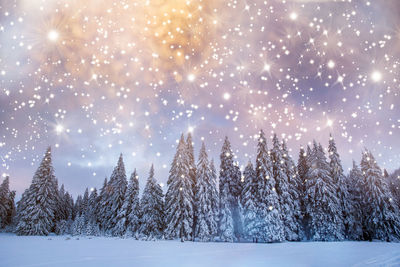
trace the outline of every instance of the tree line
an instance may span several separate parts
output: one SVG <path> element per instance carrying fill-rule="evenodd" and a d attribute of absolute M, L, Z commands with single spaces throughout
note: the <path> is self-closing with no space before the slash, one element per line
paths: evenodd
<path fill-rule="evenodd" d="M 237 242 L 243 241 L 266 242 L 299 241 L 305 240 L 320 241 L 367 240 L 398 241 L 400 237 L 399 189 L 400 171 L 390 175 L 379 167 L 372 153 L 365 149 L 359 166 L 354 160 L 350 173 L 345 176 L 334 138 L 330 136 L 327 157 L 323 147 L 315 141 L 312 146 L 300 149 L 297 166 L 290 155 L 285 141 L 280 141 L 275 133 L 272 139 L 272 146 L 269 150 L 264 132 L 260 131 L 255 162 L 249 161 L 242 173 L 227 136 L 221 148 L 219 177 L 213 162 L 209 160 L 204 142 L 202 143 L 196 165 L 191 135 L 181 136 L 170 168 L 165 195 L 161 186 L 156 180 L 153 165 L 150 169 L 145 187 L 140 199 L 139 192 L 139 179 L 135 169 L 127 180 L 122 154 L 108 181 L 107 177 L 98 193 L 96 188 L 88 189 L 74 201 L 63 185 L 59 188 L 52 164 L 51 149 L 47 150 L 33 178 L 30 186 L 23 194 L 15 209 L 14 202 L 15 192 L 9 190 L 8 176 L 0 187 L 0 227 L 8 226 L 19 235 L 46 235 L 50 233 L 95 236 L 101 235 L 139 238 L 144 239 L 178 239 L 183 240 Z"/>

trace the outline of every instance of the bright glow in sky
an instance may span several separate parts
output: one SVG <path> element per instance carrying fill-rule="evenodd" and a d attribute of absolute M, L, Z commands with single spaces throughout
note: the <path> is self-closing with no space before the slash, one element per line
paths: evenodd
<path fill-rule="evenodd" d="M 273 132 L 288 143 L 292 157 L 297 160 L 299 147 L 307 145 L 315 139 L 326 147 L 331 132 L 335 139 L 346 171 L 353 159 L 359 161 L 363 147 L 372 150 L 381 166 L 391 171 L 400 166 L 400 46 L 398 0 L 370 1 L 275 0 L 233 1 L 196 0 L 156 1 L 123 1 L 106 0 L 86 1 L 79 0 L 35 1 L 0 1 L 0 174 L 9 174 L 11 186 L 20 195 L 29 184 L 47 146 L 52 145 L 55 171 L 60 183 L 73 194 L 82 193 L 85 188 L 101 187 L 105 176 L 109 177 L 120 153 L 124 155 L 128 176 L 136 167 L 141 186 L 145 183 L 150 165 L 154 163 L 156 180 L 165 184 L 176 145 L 181 133 L 192 132 L 196 159 L 203 140 L 218 169 L 220 151 L 225 135 L 230 138 L 235 158 L 241 168 L 251 159 L 254 163 L 258 131 L 263 128 L 270 148 Z"/>

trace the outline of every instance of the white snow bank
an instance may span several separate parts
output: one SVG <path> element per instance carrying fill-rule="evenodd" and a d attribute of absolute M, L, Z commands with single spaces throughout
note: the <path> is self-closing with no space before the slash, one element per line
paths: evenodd
<path fill-rule="evenodd" d="M 0 237 L 0 266 L 69 266 L 132 266 L 136 267 L 145 266 L 172 266 L 176 267 L 181 266 L 189 267 L 194 266 L 208 267 L 219 266 L 223 267 L 284 266 L 400 266 L 400 243 L 366 242 L 333 242 L 329 243 L 313 242 L 269 244 L 231 243 L 211 243 L 168 241 L 139 241 L 132 239 L 125 239 L 98 237 L 90 239 L 86 237 L 72 237 L 69 241 L 67 236 L 31 237 L 21 237 L 11 234 L 2 233 Z"/>

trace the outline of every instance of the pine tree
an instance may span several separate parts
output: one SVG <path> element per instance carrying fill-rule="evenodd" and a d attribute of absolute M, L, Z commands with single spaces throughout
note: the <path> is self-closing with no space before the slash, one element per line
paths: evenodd
<path fill-rule="evenodd" d="M 98 216 L 97 211 L 97 201 L 98 197 L 97 190 L 96 188 L 93 188 L 88 199 L 88 205 L 86 215 L 86 219 L 88 223 L 93 225 L 97 225 L 98 221 L 97 216 Z"/>
<path fill-rule="evenodd" d="M 70 232 L 70 225 L 69 225 L 67 220 L 61 220 L 56 223 L 55 233 L 58 235 L 62 235 L 69 234 Z"/>
<path fill-rule="evenodd" d="M 330 175 L 330 167 L 326 159 L 325 154 L 321 145 L 318 146 L 314 140 L 314 145 L 312 153 L 309 155 L 310 165 L 306 180 L 305 211 L 308 224 L 309 238 L 315 241 L 327 241 L 342 240 L 343 236 L 342 227 L 340 226 L 341 220 L 341 206 L 336 194 L 335 188 L 332 183 L 332 179 Z"/>
<path fill-rule="evenodd" d="M 256 200 L 257 194 L 256 173 L 251 162 L 249 161 L 243 173 L 244 177 L 244 184 L 242 194 L 242 199 L 241 197 L 242 202 L 244 221 L 244 234 L 247 238 L 251 238 L 254 242 L 258 236 L 258 232 L 256 219 L 257 211 L 257 198 Z"/>
<path fill-rule="evenodd" d="M 90 189 L 86 188 L 83 196 L 80 208 L 81 210 L 81 214 L 84 218 L 86 224 L 88 220 L 88 215 L 89 199 L 89 190 Z"/>
<path fill-rule="evenodd" d="M 195 232 L 197 217 L 196 213 L 197 209 L 194 197 L 195 197 L 196 183 L 196 167 L 194 153 L 193 143 L 191 133 L 189 132 L 186 140 L 187 150 L 187 155 L 189 170 L 189 176 L 191 180 L 192 185 L 193 203 L 193 221 L 192 228 L 193 238 L 195 238 Z"/>
<path fill-rule="evenodd" d="M 210 229 L 211 234 L 214 238 L 218 233 L 218 227 L 219 207 L 219 200 L 218 189 L 217 174 L 213 160 L 211 160 L 210 165 L 210 172 L 211 178 L 210 176 L 211 181 L 210 188 L 210 194 L 211 201 L 210 199 L 211 205 L 212 215 L 213 219 L 211 220 Z"/>
<path fill-rule="evenodd" d="M 400 225 L 399 212 L 394 203 L 392 195 L 385 181 L 382 176 L 382 172 L 371 152 L 367 150 L 362 154 L 361 168 L 363 176 L 363 185 L 362 189 L 363 194 L 362 198 L 363 216 L 364 237 L 369 240 L 376 239 L 386 241 L 400 240 Z"/>
<path fill-rule="evenodd" d="M 231 183 L 230 188 L 231 186 L 231 193 L 233 197 L 233 201 L 231 206 L 232 208 L 232 214 L 234 225 L 234 234 L 237 240 L 240 241 L 241 236 L 243 236 L 243 222 L 241 200 L 240 200 L 242 192 L 242 183 L 241 181 L 242 177 L 238 162 L 234 162 L 234 169 L 233 167 L 234 172 L 232 177 L 230 181 Z"/>
<path fill-rule="evenodd" d="M 9 192 L 8 203 L 7 216 L 5 222 L 5 226 L 14 225 L 14 221 L 16 213 L 15 199 L 16 191 L 11 191 Z"/>
<path fill-rule="evenodd" d="M 216 224 L 213 207 L 212 203 L 215 197 L 214 193 L 216 190 L 215 186 L 216 186 L 212 180 L 212 175 L 205 146 L 203 141 L 200 151 L 196 172 L 195 205 L 197 208 L 197 216 L 196 235 L 200 241 L 210 241 L 212 238 L 215 232 L 214 228 Z"/>
<path fill-rule="evenodd" d="M 276 189 L 276 182 L 273 175 L 273 170 L 271 158 L 268 151 L 267 142 L 264 132 L 261 129 L 258 141 L 256 163 L 257 201 L 257 217 L 256 221 L 258 225 L 258 235 L 263 242 L 279 242 L 285 239 L 279 198 Z"/>
<path fill-rule="evenodd" d="M 306 184 L 307 174 L 309 170 L 309 154 L 301 147 L 299 154 L 299 156 L 297 166 L 297 171 L 299 178 L 300 182 L 298 187 L 298 191 L 300 195 L 300 203 L 301 215 L 302 219 L 301 220 L 302 232 L 303 236 L 302 237 L 303 239 L 307 237 L 307 233 L 309 233 L 308 229 L 306 212 L 305 209 L 305 204 L 304 199 L 305 201 L 306 190 L 305 186 Z M 308 153 L 311 153 L 311 149 L 308 145 L 307 148 Z"/>
<path fill-rule="evenodd" d="M 170 239 L 179 238 L 183 241 L 188 240 L 192 238 L 193 222 L 193 202 L 194 200 L 192 179 L 190 176 L 190 170 L 187 149 L 183 135 L 182 135 L 178 145 L 176 153 L 169 173 L 169 177 L 167 182 L 168 188 L 165 201 L 166 209 L 167 227 L 165 231 L 166 237 Z"/>
<path fill-rule="evenodd" d="M 76 201 L 75 200 L 74 211 L 74 217 L 73 215 L 74 219 L 75 219 L 75 218 L 83 215 L 83 208 L 82 210 L 83 205 L 82 204 L 83 200 L 82 195 L 78 195 Z"/>
<path fill-rule="evenodd" d="M 88 236 L 99 236 L 100 234 L 100 232 L 99 225 L 93 221 L 89 221 L 86 225 L 85 231 L 85 235 Z"/>
<path fill-rule="evenodd" d="M 400 169 L 399 169 L 395 171 L 394 171 L 388 178 L 389 187 L 396 203 L 397 203 L 397 206 L 400 210 Z"/>
<path fill-rule="evenodd" d="M 230 181 L 234 175 L 233 153 L 231 149 L 230 142 L 226 136 L 221 152 L 220 157 L 220 168 L 219 189 L 220 205 L 219 212 L 219 233 L 221 241 L 230 242 L 234 242 L 234 223 L 232 211 L 233 203 L 235 202 L 235 198 L 232 193 Z"/>
<path fill-rule="evenodd" d="M 284 228 L 285 239 L 289 241 L 295 241 L 299 239 L 298 232 L 298 226 L 294 214 L 295 207 L 294 206 L 294 202 L 295 202 L 290 193 L 289 177 L 287 176 L 288 170 L 286 170 L 285 162 L 283 158 L 283 153 L 281 150 L 281 145 L 278 138 L 276 134 L 274 134 L 273 141 L 273 147 L 270 154 L 272 161 L 273 176 L 275 180 L 276 185 L 276 189 L 278 194 L 281 211 L 281 216 Z"/>
<path fill-rule="evenodd" d="M 306 182 L 306 176 L 308 171 L 307 160 L 307 155 L 304 149 L 302 148 L 301 147 L 299 154 L 298 163 L 297 167 L 298 173 L 301 183 L 300 188 L 299 186 L 299 191 L 303 196 L 303 194 L 305 190 L 304 186 Z"/>
<path fill-rule="evenodd" d="M 124 202 L 124 198 L 127 186 L 127 181 L 125 169 L 123 161 L 122 153 L 119 158 L 118 163 L 113 172 L 110 178 L 109 186 L 111 191 L 108 202 L 110 203 L 110 207 L 109 214 L 107 214 L 108 223 L 108 229 L 113 236 L 120 236 L 124 235 L 125 231 L 125 215 L 122 208 Z"/>
<path fill-rule="evenodd" d="M 19 221 L 16 229 L 17 235 L 48 235 L 55 227 L 55 212 L 57 201 L 58 190 L 51 158 L 51 149 L 48 148 L 44 157 L 32 180 L 32 183 L 22 196 L 21 203 L 21 208 L 18 209 L 19 213 L 18 217 Z"/>
<path fill-rule="evenodd" d="M 342 227 L 342 233 L 343 237 L 347 237 L 349 232 L 350 216 L 349 212 L 351 208 L 348 199 L 349 199 L 348 192 L 345 180 L 346 180 L 341 163 L 340 157 L 337 151 L 336 144 L 331 134 L 330 136 L 328 151 L 330 160 L 329 165 L 330 163 L 330 173 L 333 183 L 341 209 L 340 217 L 341 221 L 338 223 L 338 227 Z"/>
<path fill-rule="evenodd" d="M 362 191 L 362 187 L 363 177 L 360 169 L 358 165 L 353 160 L 353 166 L 346 181 L 347 181 L 347 186 L 349 194 L 348 195 L 348 200 L 350 205 L 350 209 L 348 212 L 349 216 L 348 221 L 349 222 L 348 227 L 348 239 L 353 240 L 362 240 L 363 236 L 362 222 L 363 216 L 362 195 L 363 195 Z"/>
<path fill-rule="evenodd" d="M 103 183 L 103 185 L 101 189 L 100 188 L 100 193 L 97 201 L 98 203 L 97 211 L 98 213 L 98 219 L 100 227 L 100 228 L 104 233 L 108 223 L 107 219 L 107 215 L 109 212 L 110 206 L 111 206 L 108 202 L 110 198 L 109 199 L 109 195 L 111 192 L 109 185 L 108 187 L 108 182 L 107 177 L 106 177 Z"/>
<path fill-rule="evenodd" d="M 298 237 L 297 240 L 302 240 L 305 236 L 303 229 L 303 225 L 302 204 L 301 200 L 302 198 L 302 181 L 299 175 L 295 164 L 289 153 L 285 140 L 282 143 L 282 153 L 284 169 L 288 178 L 289 186 L 289 193 L 293 201 L 293 214 L 296 226 L 295 229 Z"/>
<path fill-rule="evenodd" d="M 126 223 L 127 234 L 131 236 L 138 230 L 139 222 L 139 181 L 138 176 L 135 169 L 131 175 L 127 190 L 126 190 L 124 203 L 122 209 L 122 211 L 126 220 L 125 225 Z"/>
<path fill-rule="evenodd" d="M 76 236 L 81 235 L 85 235 L 86 233 L 86 228 L 85 219 L 83 215 L 79 215 L 78 217 L 77 215 L 71 226 L 71 231 L 70 231 L 72 235 Z"/>
<path fill-rule="evenodd" d="M 140 206 L 142 214 L 141 222 L 139 230 L 140 234 L 148 239 L 161 238 L 165 227 L 164 220 L 164 209 L 163 194 L 161 186 L 159 185 L 154 177 L 154 168 L 152 164 L 149 174 L 145 188 L 140 202 Z"/>
<path fill-rule="evenodd" d="M 56 221 L 67 220 L 68 218 L 68 214 L 67 207 L 68 203 L 66 201 L 65 195 L 66 193 L 64 187 L 64 185 L 62 184 L 58 192 L 58 203 L 57 208 L 59 216 L 58 220 Z"/>
<path fill-rule="evenodd" d="M 11 224 L 13 218 L 15 213 L 15 205 L 14 203 L 15 191 L 10 191 L 9 186 L 9 178 L 7 175 L 0 186 L 0 228 L 2 228 L 6 226 Z"/>

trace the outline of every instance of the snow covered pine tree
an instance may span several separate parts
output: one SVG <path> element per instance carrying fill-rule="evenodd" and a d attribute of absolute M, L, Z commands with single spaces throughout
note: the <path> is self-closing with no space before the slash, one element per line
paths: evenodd
<path fill-rule="evenodd" d="M 154 177 L 154 168 L 152 164 L 149 174 L 145 188 L 140 203 L 140 207 L 142 215 L 141 222 L 139 230 L 141 237 L 145 239 L 150 240 L 162 238 L 164 227 L 165 229 L 164 216 L 164 207 L 163 194 L 161 186 L 159 185 Z"/>
<path fill-rule="evenodd" d="M 183 134 L 182 134 L 178 145 L 176 153 L 171 166 L 167 183 L 168 187 L 165 199 L 166 211 L 166 222 L 167 224 L 165 232 L 166 237 L 170 239 L 179 238 L 183 241 L 192 239 L 193 221 L 193 203 L 194 199 L 193 190 L 193 180 L 190 176 L 190 169 L 187 148 Z"/>
<path fill-rule="evenodd" d="M 57 200 L 58 190 L 51 157 L 51 148 L 49 147 L 46 152 L 42 161 L 33 178 L 30 186 L 23 194 L 18 206 L 18 219 L 19 219 L 16 231 L 18 235 L 48 235 L 55 227 L 55 212 L 57 205 Z"/>

